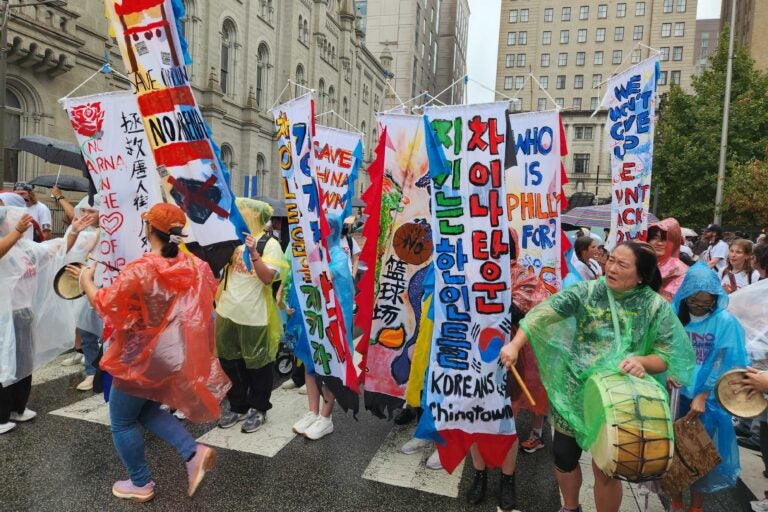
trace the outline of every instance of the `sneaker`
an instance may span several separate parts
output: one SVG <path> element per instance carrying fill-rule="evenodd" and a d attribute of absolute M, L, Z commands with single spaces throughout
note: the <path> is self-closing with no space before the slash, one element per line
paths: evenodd
<path fill-rule="evenodd" d="M 545 446 L 540 436 L 536 432 L 532 431 L 528 439 L 521 443 L 520 446 L 525 453 L 534 453 L 541 449 Z"/>
<path fill-rule="evenodd" d="M 73 355 L 62 360 L 60 364 L 66 367 L 72 366 L 80 364 L 84 364 L 84 355 L 81 353 L 74 353 Z"/>
<path fill-rule="evenodd" d="M 575 509 L 570 509 L 563 507 L 562 506 L 559 512 L 582 512 L 582 509 L 580 505 Z"/>
<path fill-rule="evenodd" d="M 253 409 L 241 427 L 241 431 L 244 433 L 251 433 L 255 432 L 261 428 L 266 421 L 266 413 Z"/>
<path fill-rule="evenodd" d="M 508 475 L 501 473 L 498 507 L 503 511 L 511 511 L 515 509 L 516 503 L 515 474 Z"/>
<path fill-rule="evenodd" d="M 3 434 L 12 430 L 16 427 L 16 423 L 12 422 L 13 421 L 9 421 L 5 423 L 0 423 L 0 434 Z"/>
<path fill-rule="evenodd" d="M 180 410 L 177 409 L 172 413 L 174 417 L 180 421 L 184 420 L 186 419 L 186 415 Z"/>
<path fill-rule="evenodd" d="M 84 380 L 76 387 L 77 390 L 82 391 L 90 391 L 94 388 L 93 387 L 94 376 L 90 375 L 92 376 L 86 376 Z"/>
<path fill-rule="evenodd" d="M 196 452 L 192 459 L 186 463 L 186 467 L 188 476 L 188 496 L 193 496 L 204 477 L 206 473 L 212 469 L 215 463 L 216 451 L 212 448 L 198 443 Z"/>
<path fill-rule="evenodd" d="M 227 429 L 232 427 L 239 422 L 244 420 L 248 417 L 248 413 L 237 413 L 230 410 L 222 415 L 218 422 L 218 427 L 223 429 Z"/>
<path fill-rule="evenodd" d="M 304 434 L 308 439 L 314 440 L 318 440 L 327 435 L 332 433 L 334 429 L 331 416 L 327 417 L 319 416 L 312 425 L 307 428 Z"/>
<path fill-rule="evenodd" d="M 298 394 L 303 395 L 307 395 L 307 392 L 306 385 L 304 385 L 299 388 L 298 389 Z"/>
<path fill-rule="evenodd" d="M 154 480 L 141 487 L 134 485 L 131 480 L 116 481 L 112 488 L 113 495 L 122 499 L 129 499 L 136 502 L 146 502 L 152 500 L 155 494 L 154 490 L 155 486 Z"/>
<path fill-rule="evenodd" d="M 426 461 L 426 468 L 434 470 L 439 470 L 443 469 L 443 467 L 439 457 L 439 453 L 436 449 Z"/>
<path fill-rule="evenodd" d="M 757 512 L 768 512 L 768 498 L 763 500 L 755 501 L 751 501 L 750 503 L 752 511 Z"/>
<path fill-rule="evenodd" d="M 282 383 L 280 387 L 282 389 L 288 390 L 295 389 L 298 387 L 295 382 L 291 379 L 289 377 L 289 379 Z"/>
<path fill-rule="evenodd" d="M 474 478 L 466 497 L 467 502 L 472 505 L 477 505 L 483 502 L 486 496 L 487 484 L 487 470 L 475 470 Z"/>
<path fill-rule="evenodd" d="M 311 412 L 308 412 L 292 426 L 292 430 L 297 434 L 304 435 L 308 428 L 318 419 L 319 415 Z"/>
<path fill-rule="evenodd" d="M 37 414 L 36 412 L 28 408 L 24 408 L 26 409 L 20 414 L 14 411 L 10 415 L 10 419 L 15 422 L 24 422 L 29 421 L 35 418 Z"/>
<path fill-rule="evenodd" d="M 409 455 L 417 453 L 426 449 L 432 446 L 433 442 L 429 440 L 426 440 L 414 437 L 407 442 L 401 447 L 400 451 L 405 454 Z"/>
<path fill-rule="evenodd" d="M 407 406 L 400 410 L 393 420 L 396 425 L 406 425 L 410 423 L 415 420 L 417 415 L 416 410 Z"/>

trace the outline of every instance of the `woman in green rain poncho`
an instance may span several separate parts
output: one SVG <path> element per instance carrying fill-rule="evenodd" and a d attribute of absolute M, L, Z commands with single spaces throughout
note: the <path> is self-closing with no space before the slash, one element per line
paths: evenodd
<path fill-rule="evenodd" d="M 642 378 L 647 374 L 666 373 L 680 382 L 688 383 L 695 363 L 694 354 L 684 329 L 670 306 L 657 292 L 661 283 L 655 251 L 649 244 L 641 242 L 625 242 L 616 247 L 607 262 L 605 278 L 581 282 L 551 297 L 531 310 L 520 323 L 521 327 L 511 342 L 502 349 L 501 362 L 508 367 L 515 365 L 521 346 L 530 341 L 536 355 L 542 380 L 547 390 L 551 406 L 552 421 L 556 428 L 553 443 L 556 475 L 563 498 L 562 512 L 580 511 L 579 494 L 582 478 L 578 462 L 583 449 L 590 449 L 602 425 L 585 423 L 583 388 L 590 376 L 599 371 L 614 370 Z M 621 504 L 622 490 L 620 481 L 607 476 L 593 464 L 595 501 L 598 512 L 617 512 Z"/>
<path fill-rule="evenodd" d="M 265 227 L 273 213 L 273 208 L 265 202 L 244 198 L 237 198 L 236 203 L 250 231 L 244 244 L 236 249 L 221 281 L 217 297 L 215 334 L 217 354 L 224 370 L 233 383 L 227 395 L 231 408 L 219 418 L 219 428 L 229 428 L 244 420 L 241 430 L 248 433 L 257 431 L 265 423 L 267 411 L 272 407 L 270 402 L 273 380 L 273 367 L 282 330 L 282 324 L 277 306 L 272 294 L 272 282 L 281 278 L 288 269 L 278 240 L 265 232 Z"/>

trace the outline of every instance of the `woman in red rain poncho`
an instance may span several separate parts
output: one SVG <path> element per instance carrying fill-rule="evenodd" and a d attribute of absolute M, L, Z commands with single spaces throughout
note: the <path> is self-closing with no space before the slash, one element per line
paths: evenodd
<path fill-rule="evenodd" d="M 111 490 L 116 497 L 149 502 L 154 496 L 154 486 L 145 457 L 142 426 L 173 446 L 186 463 L 188 478 L 188 495 L 192 496 L 215 459 L 215 450 L 198 443 L 169 412 L 160 409 L 161 402 L 180 410 L 193 422 L 208 422 L 220 417 L 219 405 L 230 385 L 214 353 L 213 322 L 213 303 L 217 283 L 208 265 L 195 257 L 178 251 L 186 218 L 182 210 L 171 204 L 159 203 L 142 215 L 151 251 L 125 266 L 114 283 L 109 288 L 97 289 L 93 282 L 93 266 L 82 270 L 70 266 L 70 273 L 79 278 L 86 294 L 107 326 L 105 331 L 112 330 L 100 367 L 114 376 L 109 404 L 113 441 L 131 479 L 116 482 Z"/>

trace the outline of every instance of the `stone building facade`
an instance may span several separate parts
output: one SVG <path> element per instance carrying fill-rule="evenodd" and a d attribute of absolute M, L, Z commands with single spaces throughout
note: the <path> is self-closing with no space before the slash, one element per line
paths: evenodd
<path fill-rule="evenodd" d="M 737 42 L 747 49 L 755 62 L 755 67 L 763 71 L 768 71 L 768 32 L 764 29 L 768 23 L 768 3 L 764 0 L 739 0 L 736 4 L 735 38 Z M 730 25 L 732 0 L 722 0 L 721 5 L 720 28 Z"/>

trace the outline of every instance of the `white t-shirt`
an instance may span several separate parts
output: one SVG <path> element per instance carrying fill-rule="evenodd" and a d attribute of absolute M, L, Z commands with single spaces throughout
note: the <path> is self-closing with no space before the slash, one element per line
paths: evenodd
<path fill-rule="evenodd" d="M 343 237 L 340 243 L 342 248 L 347 256 L 350 272 L 353 273 L 353 257 L 358 255 L 361 253 L 361 249 L 354 237 Z M 351 250 L 348 240 L 352 240 Z M 352 274 L 353 279 L 356 277 Z"/>
<path fill-rule="evenodd" d="M 41 230 L 47 230 L 52 228 L 52 219 L 50 209 L 43 203 L 38 201 L 38 202 L 27 207 L 28 213 L 33 217 L 40 227 Z"/>
<path fill-rule="evenodd" d="M 752 271 L 751 278 L 749 280 L 746 271 L 743 270 L 738 272 L 733 273 L 734 279 L 736 286 L 736 290 L 729 290 L 732 292 L 742 288 L 748 285 L 759 281 L 760 277 L 759 272 L 755 270 Z M 721 274 L 721 283 L 724 287 L 726 286 L 731 287 L 731 280 L 727 271 L 723 271 Z"/>
<path fill-rule="evenodd" d="M 713 259 L 720 258 L 720 260 L 714 268 L 714 269 L 719 275 L 727 265 L 727 259 L 729 251 L 728 244 L 722 240 L 720 240 L 714 245 L 710 245 L 702 254 L 700 260 L 704 261 L 708 263 Z"/>
<path fill-rule="evenodd" d="M 683 243 L 680 247 L 680 253 L 682 254 L 686 254 L 692 258 L 693 258 L 693 252 L 691 248 L 684 244 Z"/>
<path fill-rule="evenodd" d="M 602 269 L 599 263 L 593 259 L 588 259 L 588 265 L 578 259 L 574 253 L 571 262 L 584 281 L 594 280 L 602 276 Z"/>

